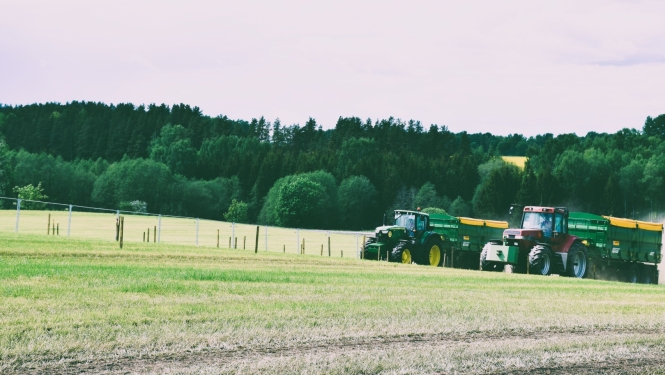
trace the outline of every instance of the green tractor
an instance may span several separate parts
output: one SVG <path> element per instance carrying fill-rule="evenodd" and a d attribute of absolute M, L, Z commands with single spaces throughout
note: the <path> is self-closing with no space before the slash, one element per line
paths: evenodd
<path fill-rule="evenodd" d="M 437 267 L 443 265 L 444 239 L 442 235 L 434 231 L 430 224 L 430 219 L 428 214 L 418 211 L 394 210 L 394 225 L 386 225 L 386 219 L 385 214 L 383 226 L 376 228 L 375 236 L 367 238 L 364 248 L 364 259 L 379 260 L 408 264 L 413 263 Z"/>

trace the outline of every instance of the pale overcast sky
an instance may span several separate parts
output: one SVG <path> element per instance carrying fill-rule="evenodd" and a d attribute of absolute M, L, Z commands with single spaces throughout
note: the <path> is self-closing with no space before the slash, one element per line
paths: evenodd
<path fill-rule="evenodd" d="M 248 119 L 263 116 L 272 121 L 278 116 L 284 124 L 303 123 L 311 116 L 326 128 L 333 127 L 338 116 L 414 119 L 430 124 L 447 125 L 451 131 L 533 134 L 575 132 L 614 132 L 624 127 L 641 128 L 646 117 L 665 113 L 665 1 L 346 1 L 65 1 L 0 0 L 0 103 L 11 104 L 81 100 L 114 103 L 184 103 L 199 106 L 206 115 Z"/>

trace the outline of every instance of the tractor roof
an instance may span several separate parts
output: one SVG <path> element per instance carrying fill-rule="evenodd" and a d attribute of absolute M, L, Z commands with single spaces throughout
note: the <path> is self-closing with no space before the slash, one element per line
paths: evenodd
<path fill-rule="evenodd" d="M 430 215 L 421 211 L 402 210 L 394 210 L 395 213 L 406 214 L 419 214 L 428 216 Z"/>
<path fill-rule="evenodd" d="M 553 213 L 555 212 L 560 213 L 567 213 L 568 211 L 567 207 L 552 207 L 530 206 L 525 206 L 524 208 L 524 212 L 534 212 Z"/>

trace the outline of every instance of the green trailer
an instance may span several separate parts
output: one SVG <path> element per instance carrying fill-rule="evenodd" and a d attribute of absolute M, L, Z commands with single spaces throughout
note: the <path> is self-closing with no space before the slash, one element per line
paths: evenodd
<path fill-rule="evenodd" d="M 429 214 L 418 211 L 400 210 L 394 210 L 394 225 L 385 225 L 386 217 L 383 226 L 376 228 L 375 235 L 367 238 L 362 253 L 363 259 L 380 260 L 387 260 L 391 262 L 412 263 L 437 267 L 444 266 L 444 257 L 448 266 L 465 267 L 477 269 L 479 265 L 479 255 L 484 243 L 490 239 L 501 238 L 502 230 L 508 227 L 508 222 L 503 222 L 450 216 L 445 214 Z"/>
<path fill-rule="evenodd" d="M 438 233 L 445 239 L 444 243 L 444 247 L 446 262 L 445 266 L 459 268 L 478 269 L 479 265 L 480 253 L 483 247 L 488 241 L 501 239 L 503 234 L 504 229 L 508 229 L 508 222 L 502 221 L 495 221 L 453 216 L 442 214 L 430 214 L 430 224 L 433 230 Z"/>
<path fill-rule="evenodd" d="M 661 252 L 662 242 L 663 224 L 597 215 L 580 212 L 571 212 L 569 216 L 568 230 L 570 234 L 579 237 L 587 248 L 592 267 L 590 271 L 593 277 L 631 282 L 658 283 L 658 271 L 657 266 L 661 261 L 662 257 Z"/>

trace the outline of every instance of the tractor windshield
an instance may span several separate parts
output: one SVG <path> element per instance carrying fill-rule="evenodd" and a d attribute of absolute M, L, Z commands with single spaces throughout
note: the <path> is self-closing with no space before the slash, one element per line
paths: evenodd
<path fill-rule="evenodd" d="M 543 235 L 550 238 L 552 229 L 552 214 L 531 212 L 526 212 L 524 215 L 522 227 L 524 229 L 538 229 L 543 230 Z"/>
<path fill-rule="evenodd" d="M 410 231 L 414 231 L 415 229 L 415 215 L 411 214 L 396 214 L 395 219 L 395 225 L 401 227 L 403 227 Z"/>

